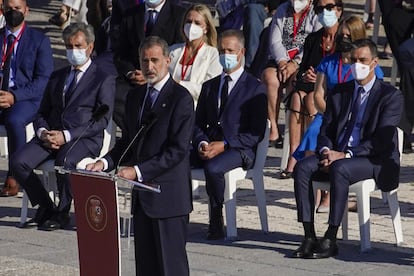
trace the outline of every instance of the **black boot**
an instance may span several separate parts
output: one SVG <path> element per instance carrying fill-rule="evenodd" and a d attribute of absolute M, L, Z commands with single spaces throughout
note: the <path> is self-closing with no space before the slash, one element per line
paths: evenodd
<path fill-rule="evenodd" d="M 225 238 L 224 227 L 223 217 L 222 212 L 222 206 L 219 206 L 211 208 L 210 215 L 209 227 L 207 235 L 207 239 L 210 240 L 221 240 Z"/>

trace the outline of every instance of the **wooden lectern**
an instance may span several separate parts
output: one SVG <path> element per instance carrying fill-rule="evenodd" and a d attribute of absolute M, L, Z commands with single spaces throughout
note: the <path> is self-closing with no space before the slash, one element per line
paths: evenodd
<path fill-rule="evenodd" d="M 152 192 L 160 192 L 159 187 L 136 182 L 113 176 L 103 173 L 96 173 L 84 171 L 70 172 L 71 176 L 71 182 L 74 200 L 77 229 L 78 247 L 80 267 L 80 274 L 85 276 L 96 275 L 121 275 L 120 234 L 119 215 L 118 206 L 118 183 L 125 185 L 129 185 L 130 188 L 135 187 Z"/>

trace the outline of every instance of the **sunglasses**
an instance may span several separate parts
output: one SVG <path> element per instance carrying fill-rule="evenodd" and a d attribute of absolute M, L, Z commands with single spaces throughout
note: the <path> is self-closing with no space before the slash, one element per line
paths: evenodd
<path fill-rule="evenodd" d="M 331 11 L 334 7 L 338 6 L 335 4 L 328 4 L 324 6 L 316 6 L 314 9 L 316 14 L 318 14 L 322 13 L 325 8 L 326 10 Z"/>

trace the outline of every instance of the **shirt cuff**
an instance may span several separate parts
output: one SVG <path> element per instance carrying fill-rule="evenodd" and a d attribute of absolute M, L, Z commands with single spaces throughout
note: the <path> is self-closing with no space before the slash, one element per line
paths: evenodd
<path fill-rule="evenodd" d="M 135 164 L 134 168 L 136 172 L 137 176 L 138 183 L 139 182 L 143 182 L 143 178 L 140 170 L 138 166 L 136 165 Z"/>
<path fill-rule="evenodd" d="M 42 127 L 40 128 L 36 131 L 37 138 L 38 137 L 40 140 L 42 132 L 46 130 L 47 132 L 47 129 L 43 127 Z"/>
<path fill-rule="evenodd" d="M 108 168 L 108 161 L 104 158 L 100 158 L 99 161 L 101 161 L 104 165 L 103 171 L 106 171 Z"/>
<path fill-rule="evenodd" d="M 198 150 L 200 150 L 203 145 L 208 145 L 208 142 L 206 141 L 201 141 L 198 145 Z"/>
<path fill-rule="evenodd" d="M 66 143 L 70 141 L 71 141 L 71 136 L 69 131 L 67 130 L 63 130 L 63 132 L 65 139 Z"/>
<path fill-rule="evenodd" d="M 324 151 L 326 150 L 330 150 L 331 149 L 325 146 L 323 147 L 319 150 L 319 154 L 320 154 Z"/>

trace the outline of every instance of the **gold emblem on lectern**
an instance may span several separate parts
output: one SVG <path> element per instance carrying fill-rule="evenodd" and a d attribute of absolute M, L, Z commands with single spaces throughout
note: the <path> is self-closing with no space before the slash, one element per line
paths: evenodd
<path fill-rule="evenodd" d="M 94 230 L 98 232 L 102 231 L 105 229 L 107 222 L 107 210 L 105 205 L 101 198 L 95 195 L 92 195 L 87 199 L 85 209 L 86 215 L 86 219 L 90 227 Z"/>

